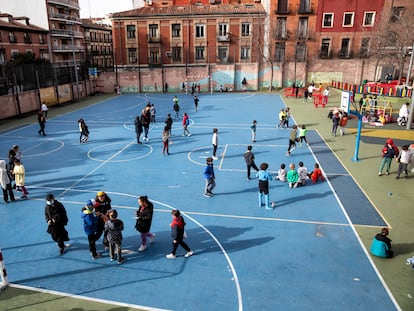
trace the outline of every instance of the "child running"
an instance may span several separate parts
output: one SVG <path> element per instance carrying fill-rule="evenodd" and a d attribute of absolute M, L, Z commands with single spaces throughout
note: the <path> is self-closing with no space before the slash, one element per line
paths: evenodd
<path fill-rule="evenodd" d="M 290 156 L 292 151 L 296 148 L 296 141 L 298 140 L 297 135 L 297 125 L 293 125 L 292 129 L 290 133 L 289 140 L 289 144 L 288 149 L 286 155 L 286 156 Z"/>
<path fill-rule="evenodd" d="M 300 146 L 302 146 L 302 142 L 305 141 L 305 142 L 309 147 L 309 144 L 306 138 L 306 135 L 308 130 L 307 130 L 305 125 L 302 125 L 299 131 Z"/>
<path fill-rule="evenodd" d="M 78 124 L 80 133 L 80 137 L 79 139 L 80 143 L 86 143 L 88 140 L 89 136 L 89 132 L 88 127 L 83 119 L 82 118 L 78 120 Z"/>

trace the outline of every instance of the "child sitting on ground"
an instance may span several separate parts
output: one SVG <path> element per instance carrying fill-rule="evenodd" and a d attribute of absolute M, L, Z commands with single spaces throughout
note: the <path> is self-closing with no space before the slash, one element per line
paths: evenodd
<path fill-rule="evenodd" d="M 306 181 L 308 177 L 308 171 L 306 167 L 305 167 L 303 162 L 301 161 L 297 164 L 299 165 L 298 172 L 299 179 L 298 182 L 299 185 L 304 186 L 306 185 Z"/>
<path fill-rule="evenodd" d="M 289 167 L 290 167 L 290 169 L 287 173 L 287 179 L 290 188 L 296 188 L 298 185 L 299 176 L 298 173 L 295 168 L 295 164 L 293 163 L 291 163 Z"/>
<path fill-rule="evenodd" d="M 318 163 L 315 163 L 314 168 L 314 170 L 308 174 L 308 176 L 312 181 L 312 183 L 315 183 L 319 180 L 317 179 L 321 179 L 321 181 L 323 181 L 325 180 L 321 170 Z"/>
<path fill-rule="evenodd" d="M 287 180 L 286 177 L 287 173 L 285 167 L 287 166 L 283 163 L 282 163 L 279 170 L 278 171 L 277 179 L 283 182 L 285 182 Z"/>

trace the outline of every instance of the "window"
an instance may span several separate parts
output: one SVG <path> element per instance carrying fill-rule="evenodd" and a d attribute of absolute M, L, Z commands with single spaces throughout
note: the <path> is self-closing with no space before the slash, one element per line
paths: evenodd
<path fill-rule="evenodd" d="M 172 37 L 174 38 L 178 38 L 181 37 L 181 25 L 179 24 L 172 24 L 171 29 L 172 33 Z"/>
<path fill-rule="evenodd" d="M 320 53 L 320 58 L 330 58 L 330 39 L 322 39 L 322 41 Z"/>
<path fill-rule="evenodd" d="M 352 27 L 354 22 L 354 13 L 345 12 L 344 14 L 343 21 L 343 25 L 341 26 L 346 27 Z"/>
<path fill-rule="evenodd" d="M 43 34 L 39 34 L 39 43 L 41 44 L 45 44 L 45 43 L 44 35 Z"/>
<path fill-rule="evenodd" d="M 218 36 L 221 37 L 227 37 L 228 35 L 228 24 L 226 24 L 220 23 L 218 26 Z"/>
<path fill-rule="evenodd" d="M 390 18 L 390 22 L 393 23 L 397 22 L 400 18 L 404 10 L 404 7 L 392 7 L 392 10 Z"/>
<path fill-rule="evenodd" d="M 299 11 L 299 13 L 310 13 L 311 11 L 310 0 L 300 0 Z"/>
<path fill-rule="evenodd" d="M 9 42 L 12 43 L 17 43 L 17 40 L 15 36 L 14 32 L 9 32 Z"/>
<path fill-rule="evenodd" d="M 205 25 L 201 24 L 198 24 L 194 27 L 196 27 L 196 32 L 195 34 L 196 38 L 204 38 L 204 33 Z"/>
<path fill-rule="evenodd" d="M 152 38 L 158 38 L 158 25 L 156 24 L 152 24 L 150 25 L 149 26 L 149 37 Z"/>
<path fill-rule="evenodd" d="M 299 39 L 307 39 L 308 33 L 308 18 L 306 17 L 300 17 L 299 19 L 298 30 L 298 34 L 297 32 L 298 38 Z"/>
<path fill-rule="evenodd" d="M 286 17 L 278 17 L 277 19 L 276 38 L 277 39 L 287 39 L 287 21 Z"/>
<path fill-rule="evenodd" d="M 365 11 L 364 16 L 363 26 L 367 27 L 371 26 L 371 28 L 374 24 L 375 20 L 375 12 L 366 12 Z"/>
<path fill-rule="evenodd" d="M 339 53 L 339 57 L 342 58 L 349 58 L 350 54 L 349 56 L 350 39 L 348 38 L 343 38 L 341 42 L 341 48 Z"/>
<path fill-rule="evenodd" d="M 369 57 L 369 49 L 370 39 L 368 38 L 362 38 L 360 50 L 360 57 L 363 58 Z"/>
<path fill-rule="evenodd" d="M 137 63 L 137 57 L 136 52 L 138 51 L 134 48 L 128 48 L 128 62 L 129 64 L 133 64 Z"/>
<path fill-rule="evenodd" d="M 275 62 L 283 62 L 285 57 L 285 43 L 283 42 L 278 42 L 280 43 L 276 43 L 275 50 Z"/>
<path fill-rule="evenodd" d="M 305 61 L 306 57 L 306 44 L 304 43 L 298 43 L 296 47 L 296 56 L 295 54 L 296 61 L 303 62 Z"/>
<path fill-rule="evenodd" d="M 224 46 L 220 46 L 219 48 L 218 46 L 218 56 L 219 60 L 223 62 L 227 62 L 228 58 L 228 48 Z"/>
<path fill-rule="evenodd" d="M 288 0 L 278 0 L 277 12 L 280 13 L 287 13 L 288 11 Z"/>
<path fill-rule="evenodd" d="M 172 60 L 175 61 L 181 61 L 181 47 L 173 47 L 172 50 Z"/>
<path fill-rule="evenodd" d="M 150 64 L 158 64 L 159 62 L 159 48 L 157 47 L 153 48 L 150 48 L 150 61 L 149 59 Z"/>
<path fill-rule="evenodd" d="M 24 42 L 29 44 L 30 42 L 31 44 L 31 38 L 29 33 L 24 33 Z"/>
<path fill-rule="evenodd" d="M 136 32 L 135 28 L 135 25 L 127 25 L 127 38 L 130 39 L 134 38 L 136 37 L 135 30 Z"/>
<path fill-rule="evenodd" d="M 325 28 L 329 28 L 333 27 L 334 14 L 332 13 L 324 13 L 323 16 L 323 22 L 322 27 Z"/>
<path fill-rule="evenodd" d="M 240 56 L 242 60 L 249 60 L 250 58 L 250 47 L 244 46 L 241 47 L 241 52 Z"/>
<path fill-rule="evenodd" d="M 249 23 L 242 23 L 241 28 L 241 36 L 244 37 L 249 37 L 250 35 L 250 28 L 251 24 Z"/>
<path fill-rule="evenodd" d="M 196 47 L 196 60 L 201 61 L 199 60 L 204 60 L 205 58 L 204 54 L 205 48 L 203 47 Z"/>

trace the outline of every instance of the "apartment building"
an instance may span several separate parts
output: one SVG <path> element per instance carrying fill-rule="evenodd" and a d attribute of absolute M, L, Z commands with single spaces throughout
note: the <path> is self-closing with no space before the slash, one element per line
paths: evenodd
<path fill-rule="evenodd" d="M 15 17 L 7 13 L 0 13 L 0 65 L 4 65 L 8 61 L 13 59 L 16 54 L 24 54 L 29 52 L 34 54 L 36 58 L 49 59 L 49 54 L 47 42 L 47 38 L 48 30 L 37 26 L 30 23 L 30 18 L 26 17 Z"/>
<path fill-rule="evenodd" d="M 263 27 L 265 19 L 265 12 L 260 3 L 245 3 L 217 4 L 198 2 L 193 2 L 189 5 L 174 5 L 173 1 L 148 1 L 145 7 L 112 14 L 115 61 L 117 65 L 135 66 L 139 65 L 158 66 L 172 64 L 227 64 L 241 62 L 259 62 L 263 35 Z"/>

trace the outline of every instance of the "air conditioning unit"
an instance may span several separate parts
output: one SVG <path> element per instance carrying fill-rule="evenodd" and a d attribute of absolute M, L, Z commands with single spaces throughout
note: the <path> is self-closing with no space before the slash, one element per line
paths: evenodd
<path fill-rule="evenodd" d="M 172 56 L 172 51 L 166 51 L 166 53 L 165 53 L 168 58 L 171 58 Z"/>
<path fill-rule="evenodd" d="M 146 0 L 146 5 L 151 6 L 152 4 L 152 0 Z"/>

